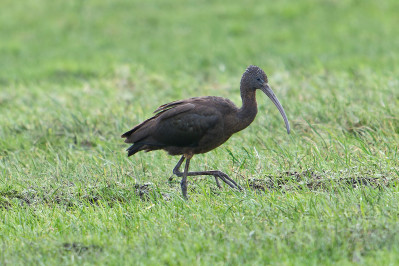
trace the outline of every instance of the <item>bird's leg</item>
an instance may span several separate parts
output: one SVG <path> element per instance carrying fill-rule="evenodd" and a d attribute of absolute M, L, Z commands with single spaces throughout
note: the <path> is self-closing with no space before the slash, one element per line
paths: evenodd
<path fill-rule="evenodd" d="M 180 167 L 183 162 L 185 158 L 184 155 L 183 155 L 178 162 L 175 167 L 174 167 L 172 176 L 169 177 L 169 181 L 172 181 L 173 179 L 173 175 L 175 175 L 180 176 L 177 173 L 181 172 L 179 171 Z"/>
<path fill-rule="evenodd" d="M 181 185 L 182 193 L 184 198 L 187 199 L 187 178 L 189 166 L 190 160 L 190 158 L 187 158 L 184 171 L 182 180 L 181 181 Z"/>
<path fill-rule="evenodd" d="M 219 180 L 217 176 L 214 176 L 216 183 L 218 188 L 221 189 L 222 187 L 220 184 Z"/>
<path fill-rule="evenodd" d="M 226 174 L 220 171 L 216 170 L 209 170 L 211 171 L 207 171 L 189 172 L 188 171 L 187 176 L 191 176 L 208 175 L 214 176 L 218 187 L 221 188 L 221 186 L 218 180 L 218 178 L 219 178 L 232 188 L 242 190 L 242 188 L 233 180 Z M 183 177 L 183 173 L 179 171 L 179 168 L 184 158 L 179 161 L 179 162 L 174 169 L 173 173 L 177 176 L 179 177 Z"/>
<path fill-rule="evenodd" d="M 215 179 L 219 178 L 232 188 L 242 190 L 241 186 L 240 186 L 232 179 L 226 174 L 224 172 L 216 170 L 212 170 L 208 171 L 189 172 L 188 175 L 188 176 L 207 175 L 211 175 L 215 177 Z M 220 185 L 219 183 L 218 188 Z"/>
<path fill-rule="evenodd" d="M 179 169 L 185 158 L 184 155 L 183 155 L 177 164 L 174 168 L 173 170 L 173 174 L 178 176 L 183 176 L 180 174 L 182 174 Z M 214 175 L 216 183 L 218 187 L 218 188 L 222 188 L 218 179 L 218 175 Z M 173 175 L 169 178 L 169 181 L 172 181 L 173 179 Z"/>

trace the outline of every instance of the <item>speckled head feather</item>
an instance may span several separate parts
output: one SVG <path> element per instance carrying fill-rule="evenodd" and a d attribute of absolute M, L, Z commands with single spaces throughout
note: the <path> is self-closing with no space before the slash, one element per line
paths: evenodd
<path fill-rule="evenodd" d="M 252 89 L 259 89 L 260 80 L 267 83 L 268 81 L 267 75 L 265 73 L 262 69 L 254 65 L 250 65 L 243 74 L 241 80 L 241 87 L 247 89 L 251 88 Z"/>

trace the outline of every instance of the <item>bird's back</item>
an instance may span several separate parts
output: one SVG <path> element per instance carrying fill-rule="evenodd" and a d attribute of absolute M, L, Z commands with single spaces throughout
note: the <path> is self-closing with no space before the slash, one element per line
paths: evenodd
<path fill-rule="evenodd" d="M 226 134 L 224 129 L 225 117 L 238 109 L 230 100 L 224 98 L 212 96 L 198 97 L 172 102 L 162 105 L 155 111 L 155 115 L 134 127 L 133 129 L 123 134 L 122 137 L 126 138 L 125 142 L 134 144 L 128 149 L 129 156 L 141 150 L 151 151 L 152 150 L 163 149 L 174 155 L 190 153 L 194 154 L 206 152 L 218 146 L 227 140 L 232 134 Z"/>

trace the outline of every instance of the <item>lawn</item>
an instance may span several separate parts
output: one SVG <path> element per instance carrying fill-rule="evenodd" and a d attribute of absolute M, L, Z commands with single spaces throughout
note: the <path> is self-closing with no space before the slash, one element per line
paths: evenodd
<path fill-rule="evenodd" d="M 0 265 L 104 264 L 117 265 L 215 265 L 255 265 L 264 264 L 293 265 L 340 264 L 399 265 L 399 30 L 399 2 L 395 0 L 377 1 L 365 0 L 237 1 L 128 1 L 116 0 L 58 1 L 38 0 L 20 1 L 2 0 L 0 7 Z M 244 188 L 243 192 L 234 191 L 225 186 L 219 190 L 211 177 L 189 178 L 188 200 L 183 200 L 178 178 L 168 181 L 179 158 L 169 156 L 163 151 L 140 153 L 128 158 L 120 135 L 148 117 L 162 103 L 194 96 L 211 95 L 226 97 L 240 105 L 239 83 L 242 74 L 250 63 L 262 67 L 268 75 L 270 84 L 284 107 L 292 127 L 292 133 L 287 135 L 280 114 L 265 94 L 258 93 L 258 116 L 249 128 L 235 135 L 221 147 L 206 154 L 193 157 L 190 170 L 218 169 L 227 173 Z"/>

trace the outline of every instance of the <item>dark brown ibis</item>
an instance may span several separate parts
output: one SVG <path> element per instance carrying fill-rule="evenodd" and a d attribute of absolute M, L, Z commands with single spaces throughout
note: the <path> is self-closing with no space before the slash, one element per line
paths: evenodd
<path fill-rule="evenodd" d="M 187 199 L 187 176 L 207 175 L 214 176 L 218 187 L 220 188 L 218 177 L 231 187 L 237 189 L 242 188 L 226 174 L 217 170 L 193 172 L 189 172 L 189 164 L 193 155 L 207 152 L 216 148 L 228 140 L 233 134 L 246 128 L 253 122 L 257 113 L 256 90 L 260 90 L 268 96 L 278 109 L 284 120 L 287 132 L 290 133 L 290 126 L 283 107 L 268 84 L 268 79 L 265 73 L 261 68 L 251 65 L 246 70 L 241 78 L 240 87 L 242 102 L 242 107 L 238 108 L 233 102 L 228 99 L 214 96 L 196 97 L 169 103 L 162 105 L 155 111 L 155 115 L 141 123 L 122 135 L 126 143 L 134 143 L 127 150 L 129 156 L 143 150 L 147 152 L 161 149 L 166 151 L 171 155 L 183 155 L 173 170 L 173 174 L 182 177 L 181 186 L 183 196 Z M 184 160 L 186 160 L 184 172 L 179 171 Z"/>

